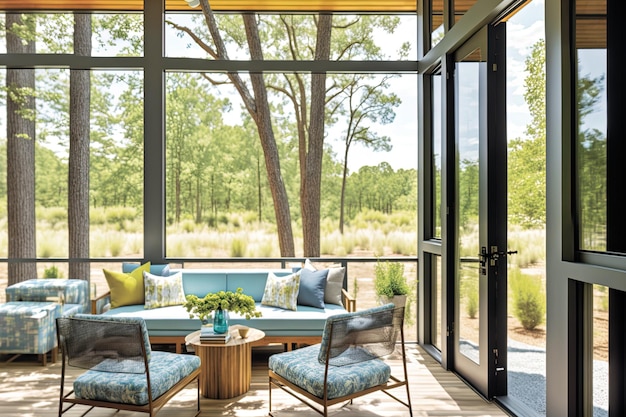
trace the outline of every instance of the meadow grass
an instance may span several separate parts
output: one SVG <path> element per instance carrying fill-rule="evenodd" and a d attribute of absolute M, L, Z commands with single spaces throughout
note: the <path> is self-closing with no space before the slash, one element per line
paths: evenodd
<path fill-rule="evenodd" d="M 280 253 L 275 225 L 257 221 L 253 213 L 244 213 L 221 214 L 210 227 L 208 222 L 199 224 L 187 219 L 166 228 L 166 248 L 168 257 L 279 257 Z M 343 234 L 338 229 L 338 221 L 326 218 L 322 220 L 320 249 L 323 256 L 343 257 L 362 252 L 372 253 L 375 257 L 388 256 L 417 256 L 417 220 L 414 213 L 402 212 L 387 214 L 368 210 L 361 213 L 345 224 Z M 141 256 L 143 245 L 143 219 L 137 215 L 137 210 L 129 208 L 93 208 L 90 212 L 91 223 L 90 238 L 90 256 L 95 257 L 128 257 Z M 58 208 L 37 209 L 37 257 L 68 257 L 67 211 Z M 509 249 L 517 250 L 517 254 L 507 257 L 507 261 L 512 267 L 525 268 L 543 264 L 545 260 L 545 229 L 524 230 L 513 226 L 509 228 Z M 475 257 L 480 252 L 475 224 L 463 231 L 460 244 L 461 256 Z M 7 223 L 5 218 L 0 220 L 0 256 L 7 257 Z M 302 256 L 302 238 L 300 225 L 294 223 L 293 228 L 296 245 L 296 256 Z"/>

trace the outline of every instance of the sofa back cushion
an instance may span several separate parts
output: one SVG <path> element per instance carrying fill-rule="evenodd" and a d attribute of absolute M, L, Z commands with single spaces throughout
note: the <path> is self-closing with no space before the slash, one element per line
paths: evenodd
<path fill-rule="evenodd" d="M 228 273 L 226 290 L 235 292 L 238 288 L 242 288 L 244 293 L 254 298 L 255 302 L 261 302 L 264 294 L 268 275 L 271 271 L 276 277 L 282 277 L 292 274 L 291 270 L 252 270 L 248 271 L 240 271 Z"/>
<path fill-rule="evenodd" d="M 263 296 L 267 278 L 269 272 L 273 273 L 277 276 L 284 276 L 292 273 L 290 269 L 235 269 L 231 270 L 209 269 L 173 269 L 169 272 L 172 274 L 182 271 L 183 275 L 183 288 L 185 296 L 192 294 L 202 298 L 208 293 L 221 291 L 225 290 L 235 292 L 238 288 L 242 288 L 244 293 L 254 298 L 255 302 L 260 302 Z"/>
<path fill-rule="evenodd" d="M 185 296 L 193 294 L 199 297 L 204 297 L 207 293 L 211 293 L 225 290 L 227 281 L 227 276 L 226 272 L 214 270 L 203 270 L 181 269 L 183 276 L 183 288 Z M 172 273 L 176 273 L 179 270 L 173 270 Z"/>

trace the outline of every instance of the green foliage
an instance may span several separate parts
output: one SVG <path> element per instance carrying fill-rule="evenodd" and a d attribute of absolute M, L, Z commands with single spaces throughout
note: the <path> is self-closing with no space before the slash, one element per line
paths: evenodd
<path fill-rule="evenodd" d="M 378 260 L 375 266 L 375 276 L 374 283 L 375 291 L 378 296 L 383 296 L 391 298 L 395 295 L 406 295 L 409 291 L 409 287 L 405 276 L 404 275 L 404 264 L 397 262 L 384 261 Z"/>
<path fill-rule="evenodd" d="M 593 285 L 594 295 L 594 309 L 597 309 L 603 312 L 608 312 L 609 301 L 608 298 L 608 287 L 601 285 L 595 284 Z"/>
<path fill-rule="evenodd" d="M 509 225 L 508 235 L 509 247 L 514 247 L 518 252 L 516 255 L 506 257 L 507 264 L 520 268 L 533 266 L 545 261 L 546 257 L 546 233 L 544 227 L 540 228 L 527 229 L 521 226 Z"/>
<path fill-rule="evenodd" d="M 348 177 L 345 199 L 346 209 L 346 218 L 358 221 L 366 221 L 389 222 L 401 227 L 416 223 L 416 216 L 404 216 L 396 217 L 392 215 L 398 211 L 404 211 L 404 213 L 417 212 L 417 170 L 395 170 L 387 163 L 382 163 L 376 166 L 364 166 Z"/>
<path fill-rule="evenodd" d="M 394 254 L 409 256 L 417 254 L 417 235 L 412 236 L 405 233 L 399 232 L 390 232 L 387 237 L 388 245 L 391 249 L 391 252 Z"/>
<path fill-rule="evenodd" d="M 91 206 L 89 215 L 90 219 L 90 225 L 94 226 L 97 225 L 102 225 L 106 224 L 107 220 L 106 211 L 107 209 L 104 207 L 92 207 Z"/>
<path fill-rule="evenodd" d="M 351 296 L 356 299 L 358 298 L 358 289 L 359 291 L 358 280 L 356 276 L 353 279 L 352 290 Z"/>
<path fill-rule="evenodd" d="M 121 207 L 108 207 L 106 213 L 107 223 L 112 224 L 116 224 L 121 226 L 123 231 L 124 222 L 128 221 L 132 221 L 136 220 L 138 216 L 136 208 L 132 207 Z"/>
<path fill-rule="evenodd" d="M 474 319 L 477 317 L 479 300 L 478 292 L 475 290 L 471 290 L 466 293 L 466 312 L 469 318 Z"/>
<path fill-rule="evenodd" d="M 276 222 L 259 133 L 250 116 L 244 112 L 234 126 L 223 118 L 241 104 L 225 92 L 225 86 L 198 73 L 174 72 L 166 75 L 166 125 L 165 174 L 166 216 L 168 225 L 183 223 L 188 234 L 200 230 L 194 223 L 207 223 L 212 227 Z M 144 149 L 151 139 L 144 138 L 143 76 L 138 71 L 94 71 L 91 78 L 90 181 L 90 227 L 115 225 L 113 230 L 143 233 Z M 69 70 L 47 69 L 37 73 L 37 98 L 40 104 L 37 116 L 36 171 L 36 205 L 45 215 L 37 218 L 64 227 L 66 220 L 69 133 L 67 125 L 69 110 Z M 393 75 L 349 74 L 329 74 L 328 111 L 325 128 L 345 129 L 353 142 L 377 152 L 390 150 L 393 136 L 376 126 L 392 123 L 400 100 L 386 87 Z M 353 173 L 347 172 L 346 221 L 364 210 L 370 210 L 377 226 L 389 232 L 395 229 L 415 231 L 414 215 L 417 198 L 417 170 L 396 170 L 387 162 Z M 291 102 L 289 81 L 302 81 L 303 91 L 309 90 L 312 78 L 298 74 L 266 74 L 269 91 L 281 172 L 286 186 L 294 227 L 300 222 L 300 171 L 298 127 Z M 331 47 L 333 59 L 381 59 L 391 52 L 404 57 L 410 45 L 402 45 L 399 52 L 392 52 L 379 45 L 376 33 L 393 33 L 402 21 L 396 16 L 338 16 L 333 16 Z M 259 18 L 263 39 L 274 59 L 310 59 L 314 59 L 311 48 L 291 49 L 285 35 L 295 36 L 305 45 L 314 46 L 318 39 L 314 18 L 310 15 L 285 17 L 267 15 Z M 105 50 L 117 56 L 138 56 L 142 54 L 142 20 L 139 15 L 92 16 L 93 48 L 100 53 Z M 33 15 L 32 27 L 21 34 L 41 42 L 37 49 L 51 53 L 72 53 L 73 17 L 66 15 Z M 335 154 L 336 147 L 324 146 L 323 152 L 321 218 L 332 220 L 336 229 L 339 212 L 344 153 Z M 90 251 L 96 256 L 117 256 L 138 253 L 135 239 L 131 245 L 117 237 L 110 243 L 102 243 L 103 237 L 93 234 Z M 220 16 L 219 25 L 229 45 L 245 50 L 248 46 L 240 16 Z M 368 247 L 367 237 L 348 236 L 327 247 L 330 253 L 348 255 L 359 247 Z M 209 37 L 204 20 L 199 18 L 190 29 L 202 39 Z M 394 240 L 393 251 L 408 253 L 410 245 Z M 379 255 L 387 253 L 390 242 L 381 239 L 376 250 Z M 345 97 L 358 98 L 359 107 L 350 109 Z M 348 122 L 351 112 L 359 118 L 360 124 L 352 125 Z M 44 253 L 56 255 L 54 245 L 45 245 Z M 5 151 L 0 158 L 0 167 L 7 167 Z M 181 245 L 168 242 L 168 251 Z M 259 253 L 273 253 L 266 245 Z M 0 189 L 6 189 L 5 179 L 0 179 Z M 97 233 L 107 233 L 112 229 L 104 227 Z M 246 213 L 234 219 L 230 213 Z"/>
<path fill-rule="evenodd" d="M 513 304 L 513 312 L 515 316 L 526 330 L 532 330 L 544 322 L 545 318 L 546 304 L 545 296 L 540 278 L 526 274 L 521 273 L 519 269 L 515 268 L 510 271 L 508 276 Z"/>
<path fill-rule="evenodd" d="M 53 265 L 52 266 L 45 268 L 44 267 L 43 278 L 62 278 L 62 274 L 59 270 L 57 266 Z"/>
<path fill-rule="evenodd" d="M 242 238 L 236 238 L 232 240 L 231 245 L 230 256 L 233 257 L 244 257 L 246 254 L 246 250 L 247 246 L 246 241 Z"/>
<path fill-rule="evenodd" d="M 236 292 L 228 291 L 221 291 L 214 293 L 209 293 L 204 297 L 201 298 L 195 295 L 186 295 L 186 302 L 182 305 L 189 313 L 191 318 L 196 317 L 203 321 L 207 319 L 212 313 L 220 307 L 225 310 L 231 311 L 243 315 L 248 319 L 261 316 L 261 312 L 257 311 L 254 300 L 251 296 L 244 294 L 242 288 L 237 288 Z"/>
<path fill-rule="evenodd" d="M 120 256 L 124 247 L 124 237 L 122 236 L 110 236 L 110 238 L 108 241 L 108 248 L 111 255 L 111 256 L 115 257 Z"/>
<path fill-rule="evenodd" d="M 38 221 L 45 221 L 49 223 L 53 228 L 57 225 L 66 225 L 68 219 L 67 208 L 63 207 L 53 207 L 45 208 L 41 207 L 36 209 L 36 213 Z"/>

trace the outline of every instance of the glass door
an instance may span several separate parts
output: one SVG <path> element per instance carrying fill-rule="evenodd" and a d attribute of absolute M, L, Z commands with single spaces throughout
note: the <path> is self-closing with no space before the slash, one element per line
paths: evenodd
<path fill-rule="evenodd" d="M 454 350 L 454 369 L 486 398 L 506 394 L 507 315 L 506 262 L 508 251 L 506 244 L 506 199 L 507 195 L 506 158 L 506 76 L 504 50 L 504 24 L 486 27 L 477 33 L 455 52 L 453 77 L 455 120 L 454 204 L 456 208 L 452 229 L 455 233 L 450 254 L 454 253 Z"/>

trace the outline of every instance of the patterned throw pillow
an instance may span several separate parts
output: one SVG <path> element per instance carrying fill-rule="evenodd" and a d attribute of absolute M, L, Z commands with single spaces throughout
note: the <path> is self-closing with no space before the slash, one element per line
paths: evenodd
<path fill-rule="evenodd" d="M 144 287 L 143 272 L 150 270 L 150 262 L 147 262 L 129 273 L 125 273 L 103 269 L 104 274 L 110 290 L 111 296 L 111 308 L 115 308 L 127 305 L 131 305 L 144 304 Z"/>
<path fill-rule="evenodd" d="M 269 271 L 264 292 L 262 299 L 261 304 L 271 306 L 292 310 L 297 310 L 297 303 L 300 281 L 300 273 L 294 273 L 283 277 L 279 277 Z"/>
<path fill-rule="evenodd" d="M 184 292 L 182 282 L 182 271 L 169 276 L 162 276 L 154 275 L 148 272 L 144 272 L 145 302 L 145 309 L 150 309 L 175 305 L 182 305 L 185 301 Z"/>

